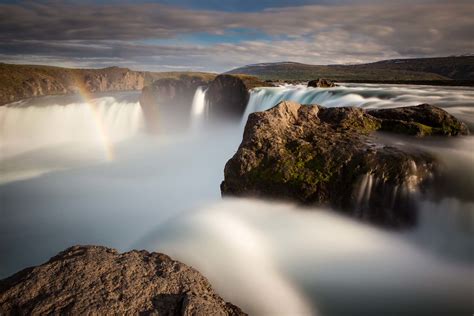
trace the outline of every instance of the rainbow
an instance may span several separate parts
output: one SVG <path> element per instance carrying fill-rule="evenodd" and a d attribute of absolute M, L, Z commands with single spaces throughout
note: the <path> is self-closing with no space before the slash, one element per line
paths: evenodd
<path fill-rule="evenodd" d="M 84 82 L 83 78 L 76 75 L 74 78 L 75 87 L 77 88 L 78 93 L 89 108 L 91 112 L 94 119 L 98 135 L 103 146 L 105 157 L 107 161 L 113 161 L 115 158 L 115 152 L 112 143 L 105 127 L 103 118 L 96 103 L 96 99 L 92 96 L 91 92 L 87 88 Z"/>

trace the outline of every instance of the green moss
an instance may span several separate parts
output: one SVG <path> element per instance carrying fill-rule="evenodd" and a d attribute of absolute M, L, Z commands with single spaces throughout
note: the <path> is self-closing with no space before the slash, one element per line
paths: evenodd
<path fill-rule="evenodd" d="M 306 195 L 314 193 L 322 184 L 330 181 L 335 172 L 334 167 L 336 164 L 330 161 L 325 161 L 319 156 L 315 154 L 310 144 L 304 143 L 304 144 L 293 142 L 286 145 L 286 152 L 281 153 L 281 159 L 277 161 L 263 161 L 255 168 L 250 171 L 247 175 L 251 185 L 266 183 L 270 185 L 273 184 L 289 184 L 291 188 L 300 191 L 301 194 Z"/>
<path fill-rule="evenodd" d="M 417 126 L 418 126 L 420 132 L 417 134 L 420 136 L 426 136 L 433 135 L 434 129 L 433 127 L 419 123 L 413 123 Z"/>
<path fill-rule="evenodd" d="M 361 133 L 368 134 L 381 128 L 381 124 L 380 121 L 370 118 L 364 115 L 363 118 L 363 128 L 361 131 Z"/>

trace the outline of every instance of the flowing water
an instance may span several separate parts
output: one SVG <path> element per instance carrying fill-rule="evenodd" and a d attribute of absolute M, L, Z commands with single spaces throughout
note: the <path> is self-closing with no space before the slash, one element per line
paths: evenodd
<path fill-rule="evenodd" d="M 296 205 L 249 199 L 221 199 L 219 189 L 225 163 L 235 152 L 242 137 L 242 124 L 206 127 L 205 91 L 198 88 L 191 108 L 192 126 L 187 131 L 166 133 L 153 137 L 146 135 L 137 93 L 121 93 L 83 98 L 79 96 L 37 98 L 0 107 L 0 278 L 30 265 L 39 264 L 66 247 L 76 244 L 102 244 L 124 251 L 135 248 L 164 252 L 195 267 L 207 277 L 221 296 L 254 315 L 469 315 L 473 311 L 474 277 L 474 137 L 418 140 L 416 145 L 434 153 L 441 159 L 451 175 L 445 193 L 434 198 L 420 200 L 420 222 L 414 229 L 401 232 L 386 231 L 319 208 L 301 209 Z M 323 89 L 291 86 L 253 89 L 243 122 L 249 113 L 267 109 L 285 98 L 307 104 L 317 103 L 328 106 L 388 107 L 429 103 L 438 105 L 474 126 L 474 91 L 468 88 L 390 85 L 347 84 L 333 89 Z M 361 203 L 370 193 L 371 178 L 366 178 L 360 188 Z M 400 145 L 412 145 L 410 139 L 393 139 Z"/>

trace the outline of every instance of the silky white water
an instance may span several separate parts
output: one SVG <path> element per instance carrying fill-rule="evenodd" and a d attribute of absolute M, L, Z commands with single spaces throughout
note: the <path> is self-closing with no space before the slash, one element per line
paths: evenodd
<path fill-rule="evenodd" d="M 474 89 L 461 87 L 439 87 L 429 86 L 395 85 L 357 84 L 341 84 L 341 86 L 329 89 L 325 88 L 308 88 L 302 85 L 292 86 L 286 86 L 271 88 L 255 88 L 252 93 L 243 120 L 245 122 L 248 115 L 253 112 L 266 110 L 284 100 L 289 100 L 304 104 L 319 104 L 327 107 L 344 106 L 354 106 L 366 108 L 382 108 L 417 105 L 421 103 L 427 103 L 442 107 L 454 115 L 462 116 L 466 120 L 470 122 L 474 122 L 474 111 L 472 108 L 472 104 L 474 97 Z"/>
<path fill-rule="evenodd" d="M 124 251 L 135 248 L 164 252 L 196 268 L 204 274 L 223 297 L 254 315 L 386 315 L 446 315 L 469 314 L 473 311 L 474 233 L 474 137 L 424 141 L 416 140 L 416 144 L 436 154 L 444 163 L 452 176 L 450 190 L 436 199 L 420 200 L 420 224 L 410 231 L 388 232 L 320 208 L 302 209 L 294 205 L 247 199 L 221 199 L 219 187 L 225 163 L 236 151 L 242 136 L 242 124 L 220 126 L 191 128 L 180 133 L 163 133 L 155 137 L 144 134 L 138 94 L 94 95 L 103 128 L 97 127 L 97 117 L 92 117 L 85 101 L 60 97 L 47 97 L 0 108 L 1 151 L 0 219 L 0 279 L 29 265 L 39 264 L 66 247 L 77 244 L 101 244 Z M 434 103 L 436 98 L 449 111 L 473 125 L 474 96 L 471 89 L 413 86 L 348 85 L 329 92 L 322 89 L 291 87 L 257 89 L 252 93 L 247 112 L 267 109 L 286 97 L 305 103 L 313 103 L 310 95 L 331 95 L 320 101 L 323 105 L 389 106 Z M 192 120 L 201 122 L 205 111 L 205 92 L 197 91 L 190 112 Z M 361 194 L 361 202 L 370 190 L 368 180 Z M 367 102 L 352 103 L 339 94 L 347 96 Z M 109 148 L 114 152 L 113 160 L 105 153 Z M 109 147 L 100 131 L 106 132 Z"/>
<path fill-rule="evenodd" d="M 208 109 L 208 104 L 206 100 L 206 91 L 208 90 L 203 87 L 197 87 L 193 100 L 191 108 L 191 118 L 192 128 L 201 128 L 204 123 L 207 115 Z"/>

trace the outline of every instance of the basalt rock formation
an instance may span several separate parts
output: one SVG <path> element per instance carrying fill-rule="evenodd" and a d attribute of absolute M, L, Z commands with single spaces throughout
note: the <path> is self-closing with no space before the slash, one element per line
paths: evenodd
<path fill-rule="evenodd" d="M 146 315 L 245 315 L 238 307 L 226 302 L 214 292 L 207 279 L 194 269 L 163 254 L 134 250 L 120 255 L 116 250 L 97 246 L 76 246 L 63 251 L 40 266 L 25 269 L 0 282 L 0 315 L 43 315 L 47 314 L 62 315 Z"/>
<path fill-rule="evenodd" d="M 409 226 L 416 223 L 416 208 L 414 197 L 416 193 L 423 190 L 431 183 L 438 172 L 439 164 L 432 155 L 407 147 L 398 147 L 386 145 L 373 132 L 383 130 L 413 134 L 411 130 L 386 128 L 384 111 L 388 111 L 391 121 L 404 118 L 403 113 L 412 112 L 411 121 L 399 121 L 408 124 L 423 124 L 423 130 L 435 131 L 441 125 L 453 135 L 468 133 L 465 125 L 441 109 L 428 105 L 372 112 L 381 118 L 373 116 L 363 109 L 350 107 L 326 108 L 316 105 L 308 106 L 286 101 L 266 111 L 254 113 L 249 116 L 244 133 L 243 140 L 237 152 L 226 164 L 221 189 L 223 195 L 254 196 L 293 200 L 306 204 L 328 205 L 356 217 L 386 226 L 399 227 Z M 433 114 L 433 120 L 416 120 L 422 117 L 430 117 L 428 113 Z M 429 133 L 414 133 L 421 136 Z"/>
<path fill-rule="evenodd" d="M 318 79 L 309 81 L 307 85 L 309 87 L 316 87 L 325 88 L 334 87 L 336 86 L 333 81 L 326 79 L 320 78 Z"/>

